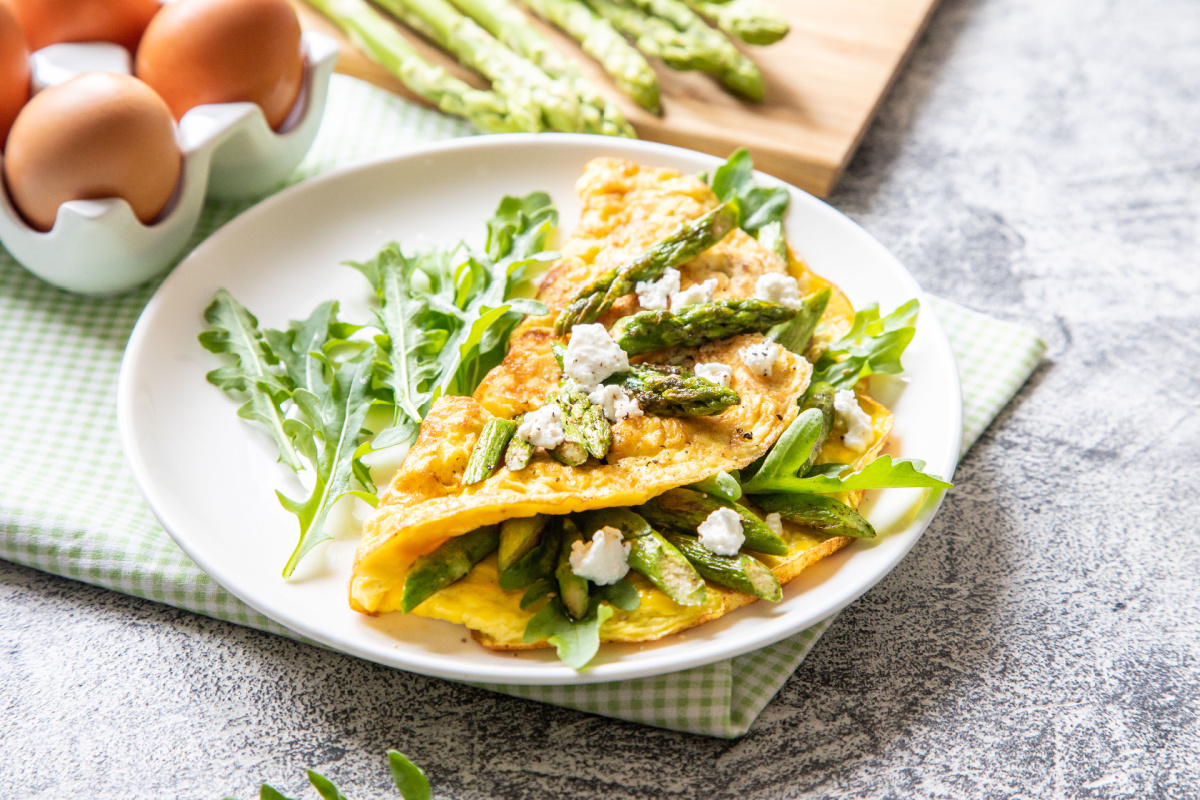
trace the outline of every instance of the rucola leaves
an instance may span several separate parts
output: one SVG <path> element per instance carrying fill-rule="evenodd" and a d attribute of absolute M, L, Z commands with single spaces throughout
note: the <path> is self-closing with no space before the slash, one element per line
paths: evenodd
<path fill-rule="evenodd" d="M 827 381 L 837 389 L 851 389 L 859 379 L 876 373 L 896 374 L 902 371 L 900 357 L 915 334 L 915 324 L 919 309 L 919 301 L 914 299 L 897 308 L 892 314 L 881 318 L 876 303 L 856 313 L 852 327 L 843 337 L 829 345 L 815 364 L 812 382 Z"/>

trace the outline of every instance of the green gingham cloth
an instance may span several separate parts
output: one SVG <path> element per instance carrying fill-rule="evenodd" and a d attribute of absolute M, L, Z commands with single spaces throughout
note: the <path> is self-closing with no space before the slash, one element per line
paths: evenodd
<path fill-rule="evenodd" d="M 0 558 L 67 577 L 281 635 L 297 636 L 241 603 L 193 564 L 165 533 L 139 495 L 116 435 L 116 397 L 119 366 L 129 334 L 157 283 L 108 300 L 67 295 L 30 275 L 0 248 L 0 510 Z M 486 686 L 512 695 L 661 727 L 720 737 L 742 736 L 811 649 L 831 620 L 827 620 L 784 641 L 732 660 L 654 678 L 575 686 Z M 335 167 L 403 150 L 415 144 L 473 133 L 467 125 L 350 78 L 334 76 L 323 126 L 311 152 L 292 178 L 292 183 Z M 923 313 L 936 313 L 948 332 L 958 359 L 964 391 L 964 452 L 1034 370 L 1045 347 L 1032 331 L 932 298 Z M 206 207 L 193 246 L 250 204 L 213 202 Z"/>

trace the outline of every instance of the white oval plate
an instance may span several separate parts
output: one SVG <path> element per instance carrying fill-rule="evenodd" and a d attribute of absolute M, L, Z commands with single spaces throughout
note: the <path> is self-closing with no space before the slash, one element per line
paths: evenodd
<path fill-rule="evenodd" d="M 483 649 L 459 625 L 396 614 L 371 618 L 349 610 L 346 587 L 356 539 L 345 534 L 311 552 L 291 580 L 279 573 L 298 539 L 297 522 L 273 497 L 279 474 L 265 436 L 235 415 L 236 404 L 204 379 L 217 360 L 197 344 L 205 310 L 218 288 L 226 287 L 267 326 L 283 327 L 329 298 L 341 299 L 343 318 L 364 319 L 371 292 L 359 273 L 339 263 L 370 258 L 381 245 L 396 238 L 407 246 L 452 242 L 464 237 L 481 245 L 486 221 L 503 195 L 547 190 L 559 208 L 563 234 L 570 232 L 580 212 L 574 186 L 591 157 L 614 156 L 694 173 L 715 168 L 721 160 L 670 146 L 592 136 L 540 134 L 463 138 L 309 180 L 261 203 L 217 231 L 174 270 L 147 305 L 130 339 L 122 365 L 118 402 L 120 438 L 142 493 L 168 533 L 204 571 L 253 608 L 298 633 L 341 651 L 394 667 L 451 679 L 512 684 L 574 684 L 635 678 L 697 667 L 764 647 L 822 621 L 860 596 L 891 570 L 920 537 L 940 503 L 941 493 L 888 489 L 864 507 L 882 535 L 874 542 L 859 542 L 812 567 L 787 586 L 781 604 L 757 603 L 680 635 L 647 645 L 605 645 L 589 669 L 578 673 L 561 664 L 550 649 L 506 654 Z M 897 416 L 890 453 L 927 460 L 929 470 L 949 478 L 955 470 L 961 434 L 961 396 L 955 359 L 937 319 L 926 310 L 904 359 L 907 379 L 876 387 Z M 922 293 L 914 279 L 880 244 L 844 215 L 804 192 L 788 186 L 793 198 L 786 222 L 788 238 L 812 269 L 840 285 L 857 307 L 875 301 L 886 311 Z M 759 175 L 769 185 L 787 185 Z"/>

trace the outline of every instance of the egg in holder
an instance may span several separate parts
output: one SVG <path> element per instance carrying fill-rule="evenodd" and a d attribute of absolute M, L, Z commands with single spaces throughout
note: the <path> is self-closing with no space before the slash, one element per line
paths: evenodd
<path fill-rule="evenodd" d="M 269 127 L 261 107 L 249 102 L 200 105 L 186 112 L 176 127 L 176 139 L 181 155 L 180 176 L 173 195 L 159 215 L 147 225 L 139 221 L 129 203 L 120 197 L 62 202 L 50 231 L 42 232 L 30 225 L 14 206 L 7 187 L 0 194 L 0 244 L 29 271 L 55 286 L 80 294 L 102 295 L 128 290 L 164 271 L 184 248 L 195 229 L 207 194 L 225 199 L 257 196 L 278 185 L 306 155 L 319 128 L 338 51 L 335 41 L 320 33 L 303 34 L 304 74 L 299 97 L 278 131 Z M 107 71 L 130 74 L 128 51 L 108 43 L 54 44 L 32 54 L 32 91 L 37 92 L 87 72 Z M 0 179 L 5 164 L 0 154 Z"/>

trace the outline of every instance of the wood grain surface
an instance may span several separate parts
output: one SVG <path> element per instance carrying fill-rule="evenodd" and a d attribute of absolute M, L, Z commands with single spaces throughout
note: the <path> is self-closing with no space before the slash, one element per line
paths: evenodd
<path fill-rule="evenodd" d="M 702 74 L 676 72 L 656 62 L 665 111 L 661 117 L 645 112 L 619 93 L 600 69 L 570 39 L 533 20 L 562 51 L 579 60 L 597 85 L 618 101 L 642 138 L 724 156 L 739 146 L 750 147 L 757 167 L 822 197 L 832 191 L 882 100 L 936 5 L 937 0 L 774 0 L 790 20 L 792 32 L 782 41 L 766 47 L 743 46 L 763 70 L 767 86 L 767 100 L 758 104 L 739 101 Z M 418 100 L 392 75 L 358 51 L 324 17 L 295 0 L 306 28 L 332 34 L 343 47 L 337 70 Z M 486 85 L 443 53 L 406 29 L 407 38 L 432 62 L 444 65 L 476 86 Z"/>

